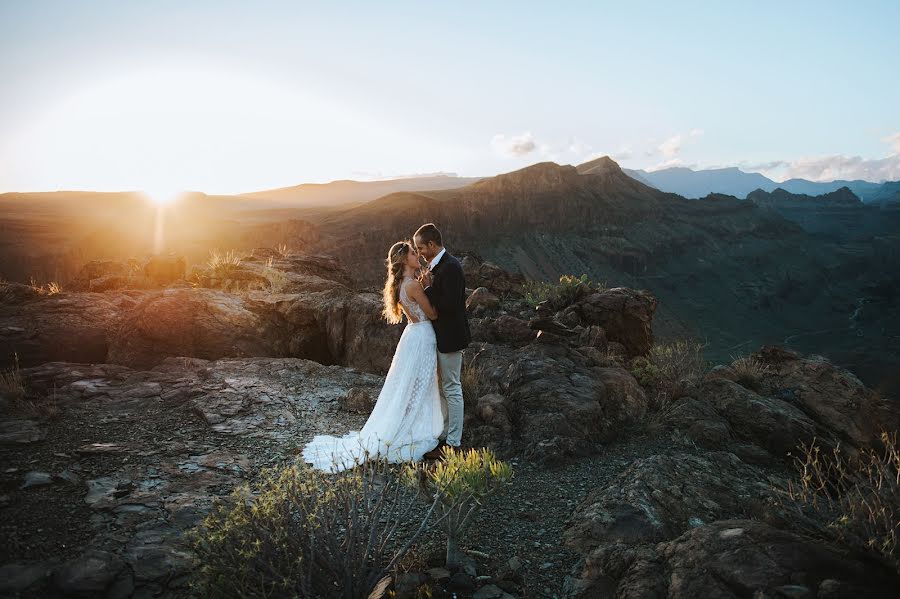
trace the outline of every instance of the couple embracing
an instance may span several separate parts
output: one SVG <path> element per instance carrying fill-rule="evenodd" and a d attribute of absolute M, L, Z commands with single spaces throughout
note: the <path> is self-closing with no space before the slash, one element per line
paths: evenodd
<path fill-rule="evenodd" d="M 385 319 L 390 323 L 399 324 L 405 315 L 408 323 L 400 338 L 382 388 L 372 412 L 360 431 L 352 431 L 341 437 L 317 435 L 303 448 L 303 459 L 317 469 L 336 472 L 350 468 L 368 459 L 381 458 L 393 463 L 438 458 L 442 446 L 460 447 L 464 413 L 461 380 L 462 350 L 468 346 L 471 338 L 465 307 L 465 281 L 461 263 L 444 248 L 441 233 L 430 222 L 417 229 L 412 242 L 401 241 L 392 245 L 387 256 L 387 275 L 383 294 Z"/>

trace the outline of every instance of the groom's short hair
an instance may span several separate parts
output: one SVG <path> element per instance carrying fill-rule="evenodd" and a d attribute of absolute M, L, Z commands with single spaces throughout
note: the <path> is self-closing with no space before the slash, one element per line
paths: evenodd
<path fill-rule="evenodd" d="M 441 233 L 433 223 L 428 223 L 423 225 L 415 232 L 414 237 L 419 237 L 424 245 L 426 245 L 430 242 L 434 242 L 436 245 L 443 246 Z"/>

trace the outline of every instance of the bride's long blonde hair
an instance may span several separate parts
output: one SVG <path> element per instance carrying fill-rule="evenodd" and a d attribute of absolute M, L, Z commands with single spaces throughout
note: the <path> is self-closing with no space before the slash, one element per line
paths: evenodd
<path fill-rule="evenodd" d="M 403 281 L 403 274 L 407 256 L 413 247 L 409 241 L 399 241 L 391 246 L 386 260 L 387 270 L 387 276 L 383 291 L 383 298 L 384 304 L 383 315 L 389 324 L 396 324 L 401 323 L 403 314 L 399 299 L 400 287 Z"/>

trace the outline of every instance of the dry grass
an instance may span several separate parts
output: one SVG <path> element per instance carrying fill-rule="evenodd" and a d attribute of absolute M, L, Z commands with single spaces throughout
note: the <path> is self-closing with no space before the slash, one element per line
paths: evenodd
<path fill-rule="evenodd" d="M 49 282 L 42 285 L 37 283 L 34 277 L 30 277 L 29 285 L 41 295 L 54 295 L 62 292 L 62 288 L 60 284 L 56 282 Z"/>
<path fill-rule="evenodd" d="M 55 419 L 59 414 L 59 406 L 55 390 L 50 395 L 42 397 L 29 396 L 28 389 L 16 354 L 13 366 L 0 372 L 0 396 L 10 402 L 10 406 L 13 411 L 24 416 L 50 420 Z"/>
<path fill-rule="evenodd" d="M 736 382 L 744 387 L 755 391 L 759 390 L 762 377 L 769 371 L 768 367 L 758 360 L 749 356 L 745 356 L 737 358 L 732 356 L 733 361 L 730 367 L 736 372 Z"/>
<path fill-rule="evenodd" d="M 668 344 L 655 344 L 646 356 L 641 356 L 632 360 L 630 370 L 641 385 L 648 389 L 657 409 L 662 409 L 671 402 L 685 395 L 689 388 L 700 381 L 708 366 L 702 356 L 703 344 L 691 341 L 683 340 Z"/>
<path fill-rule="evenodd" d="M 25 397 L 26 393 L 25 383 L 21 373 L 17 353 L 14 358 L 14 365 L 10 368 L 3 370 L 0 374 L 0 395 L 14 402 L 19 402 Z"/>
<path fill-rule="evenodd" d="M 223 253 L 217 250 L 210 251 L 210 259 L 206 262 L 209 266 L 216 274 L 221 276 L 233 271 L 241 265 L 242 261 L 242 256 L 234 250 L 229 250 Z"/>
<path fill-rule="evenodd" d="M 838 446 L 829 453 L 822 452 L 815 439 L 810 445 L 801 445 L 799 454 L 793 459 L 799 475 L 796 480 L 790 481 L 784 493 L 789 500 L 786 504 L 817 523 L 824 523 L 824 530 L 849 546 L 866 551 L 900 569 L 900 472 L 900 450 L 896 432 L 881 434 L 882 450 L 864 449 L 857 453 L 843 452 Z"/>
<path fill-rule="evenodd" d="M 290 280 L 284 272 L 267 265 L 263 271 L 263 276 L 268 280 L 269 284 L 268 290 L 272 293 L 281 293 L 285 291 L 290 284 Z"/>
<path fill-rule="evenodd" d="M 280 244 L 273 249 L 280 257 L 285 257 L 289 252 L 289 247 L 285 244 Z"/>
<path fill-rule="evenodd" d="M 475 405 L 481 396 L 488 392 L 489 385 L 484 372 L 480 367 L 476 366 L 470 362 L 469 364 L 464 364 L 461 371 L 460 378 L 462 389 L 464 403 L 471 406 Z"/>

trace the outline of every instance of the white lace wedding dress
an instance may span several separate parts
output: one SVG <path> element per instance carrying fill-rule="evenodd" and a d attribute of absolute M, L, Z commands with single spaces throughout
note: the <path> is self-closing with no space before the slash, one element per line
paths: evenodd
<path fill-rule="evenodd" d="M 364 456 L 385 458 L 392 463 L 421 460 L 424 454 L 437 446 L 444 427 L 444 415 L 438 387 L 436 338 L 433 327 L 420 306 L 406 294 L 406 285 L 411 279 L 407 277 L 401 285 L 400 300 L 409 320 L 400 338 L 378 399 L 368 419 L 360 431 L 351 431 L 342 437 L 327 435 L 317 435 L 303 448 L 303 459 L 314 468 L 325 471 L 336 472 L 352 467 L 363 460 Z"/>

